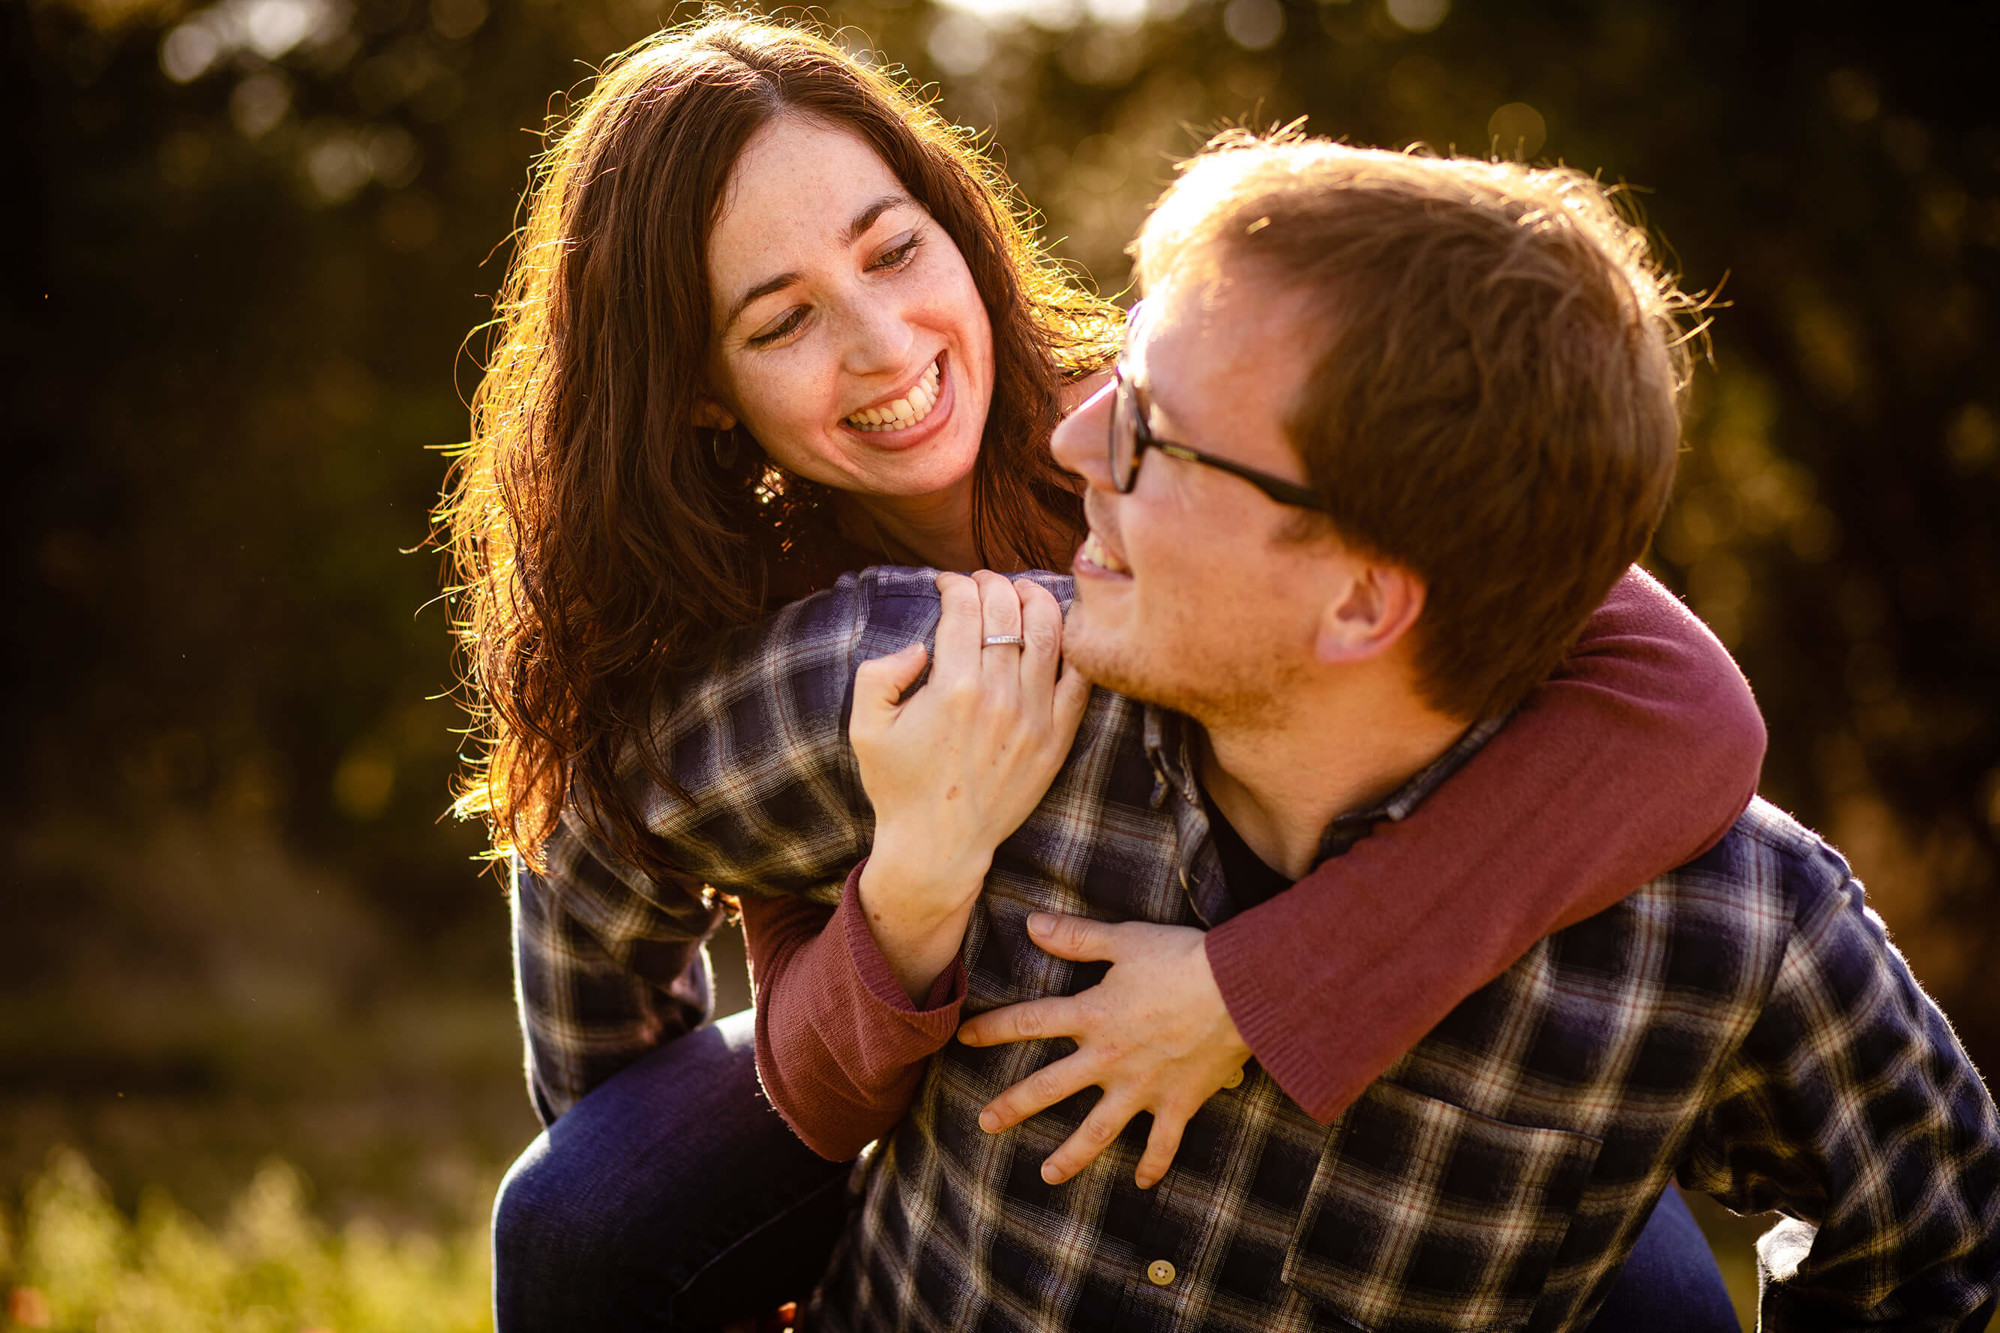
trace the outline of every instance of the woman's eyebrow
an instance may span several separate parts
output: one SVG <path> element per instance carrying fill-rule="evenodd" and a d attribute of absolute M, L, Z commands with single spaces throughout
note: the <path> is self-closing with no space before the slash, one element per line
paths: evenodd
<path fill-rule="evenodd" d="M 854 216 L 842 234 L 843 243 L 850 246 L 868 231 L 882 215 L 891 209 L 914 203 L 906 194 L 895 193 L 880 197 L 870 203 Z M 733 303 L 721 326 L 725 330 L 732 326 L 748 306 L 762 298 L 800 281 L 802 275 L 794 270 L 768 278 L 747 290 Z"/>
<path fill-rule="evenodd" d="M 893 208 L 913 203 L 908 196 L 900 193 L 894 193 L 876 199 L 856 214 L 844 233 L 844 239 L 850 246 L 867 232 L 883 214 Z"/>

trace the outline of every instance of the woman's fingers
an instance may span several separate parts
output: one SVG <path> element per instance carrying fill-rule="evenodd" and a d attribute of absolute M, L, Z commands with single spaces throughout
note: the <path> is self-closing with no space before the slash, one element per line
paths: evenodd
<path fill-rule="evenodd" d="M 1086 710 L 1092 689 L 1092 682 L 1074 663 L 1064 658 L 1062 675 L 1056 686 L 1054 706 L 1057 739 L 1067 753 Z"/>
<path fill-rule="evenodd" d="M 1061 661 L 1062 615 L 1060 607 L 1053 595 L 1030 579 L 1015 579 L 1012 586 L 1018 598 L 1025 642 L 1020 666 L 1024 689 L 1040 692 L 1040 697 L 1045 697 L 1055 684 L 1058 665 Z"/>
<path fill-rule="evenodd" d="M 1023 648 L 1004 644 L 989 646 L 984 643 L 987 638 L 1022 638 L 1022 615 L 1019 595 L 1009 581 L 994 572 L 981 570 L 972 576 L 979 588 L 983 616 L 981 666 L 981 682 L 991 691 L 996 702 L 1010 706 L 1020 695 Z"/>
<path fill-rule="evenodd" d="M 941 602 L 941 616 L 936 635 L 937 651 L 932 681 L 937 684 L 979 674 L 983 617 L 981 589 L 973 578 L 954 573 L 942 573 L 936 580 Z"/>

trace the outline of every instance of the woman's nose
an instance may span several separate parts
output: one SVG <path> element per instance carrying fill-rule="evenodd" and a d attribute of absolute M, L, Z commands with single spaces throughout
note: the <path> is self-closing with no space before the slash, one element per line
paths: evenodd
<path fill-rule="evenodd" d="M 1058 423 L 1051 440 L 1052 453 L 1059 465 L 1082 478 L 1092 487 L 1111 488 L 1108 449 L 1111 409 L 1116 383 L 1107 383 Z"/>
<path fill-rule="evenodd" d="M 843 360 L 845 369 L 857 375 L 892 373 L 912 369 L 908 364 L 915 339 L 915 330 L 897 303 L 865 300 L 851 303 L 843 310 L 844 340 Z"/>

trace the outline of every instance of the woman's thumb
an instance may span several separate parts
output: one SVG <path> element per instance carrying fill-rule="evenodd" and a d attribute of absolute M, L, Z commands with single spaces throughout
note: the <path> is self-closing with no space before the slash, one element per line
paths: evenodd
<path fill-rule="evenodd" d="M 881 717 L 892 714 L 900 703 L 904 693 L 920 676 L 928 660 L 928 650 L 923 642 L 917 641 L 892 654 L 864 662 L 857 670 L 853 713 L 858 721 L 864 714 Z"/>

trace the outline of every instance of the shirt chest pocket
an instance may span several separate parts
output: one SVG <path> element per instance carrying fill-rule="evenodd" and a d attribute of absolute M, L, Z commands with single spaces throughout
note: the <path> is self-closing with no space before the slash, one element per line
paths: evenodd
<path fill-rule="evenodd" d="M 1379 1080 L 1345 1115 L 1318 1166 L 1283 1268 L 1283 1279 L 1335 1320 L 1369 1333 L 1411 1333 L 1418 1329 L 1477 1333 L 1518 1328 L 1528 1320 L 1590 1176 L 1602 1141 L 1573 1131 L 1510 1125 Z"/>

